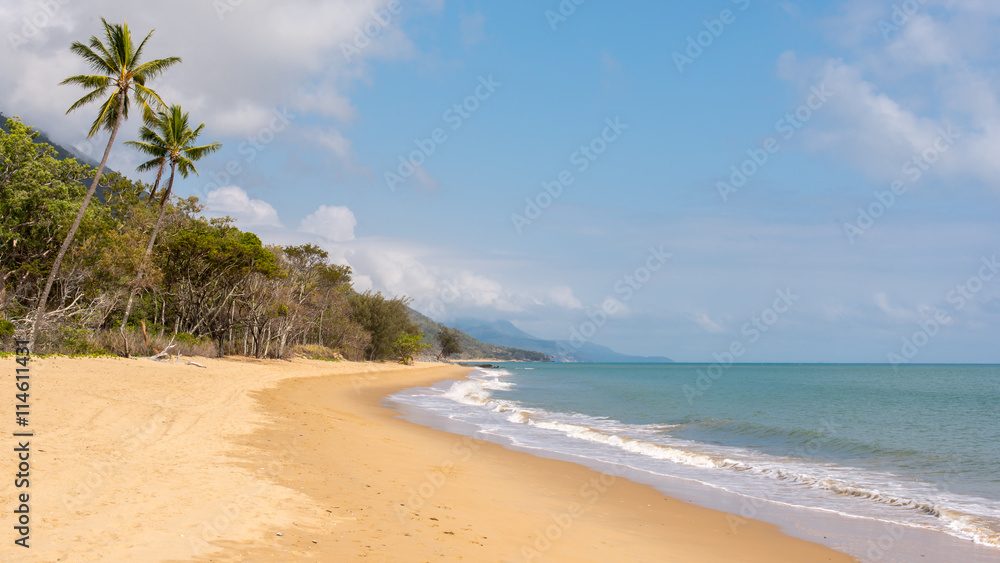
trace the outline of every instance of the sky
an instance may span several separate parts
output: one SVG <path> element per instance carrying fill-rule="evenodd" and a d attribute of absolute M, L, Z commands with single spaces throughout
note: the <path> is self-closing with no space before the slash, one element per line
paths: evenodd
<path fill-rule="evenodd" d="M 202 140 L 223 142 L 223 150 L 197 163 L 200 174 L 176 183 L 175 194 L 199 197 L 210 216 L 230 216 L 271 244 L 319 244 L 354 271 L 355 287 L 411 297 L 414 308 L 442 322 L 464 317 L 508 321 L 541 338 L 595 342 L 628 354 L 665 356 L 688 362 L 1000 363 L 1000 200 L 1000 104 L 997 100 L 1000 4 L 989 0 L 610 2 L 599 0 L 506 1 L 386 0 L 249 2 L 238 0 L 179 0 L 170 4 L 117 0 L 0 1 L 0 109 L 99 159 L 107 137 L 85 138 L 97 107 L 64 113 L 83 92 L 59 81 L 89 71 L 68 45 L 101 33 L 100 18 L 127 22 L 138 37 L 154 29 L 145 57 L 181 56 L 184 61 L 150 84 L 167 103 L 178 103 L 205 127 Z M 133 172 L 140 156 L 118 144 L 111 154 L 110 167 Z M 126 122 L 118 139 L 135 138 L 139 122 Z"/>

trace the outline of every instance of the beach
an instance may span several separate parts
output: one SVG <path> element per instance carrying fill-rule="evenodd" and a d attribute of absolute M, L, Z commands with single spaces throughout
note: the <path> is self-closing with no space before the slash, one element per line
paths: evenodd
<path fill-rule="evenodd" d="M 196 359 L 207 367 L 144 360 L 47 358 L 33 361 L 30 509 L 30 551 L 12 543 L 16 493 L 12 479 L 4 479 L 0 509 L 10 522 L 0 558 L 6 561 L 255 561 L 320 560 L 430 561 L 442 558 L 480 561 L 849 561 L 853 559 L 819 545 L 786 536 L 777 527 L 674 500 L 649 487 L 562 461 L 547 459 L 407 422 L 380 404 L 385 396 L 399 390 L 465 376 L 469 369 L 441 364 L 396 365 L 298 360 Z M 3 370 L 4 385 L 12 388 L 14 361 L 8 357 L 9 369 Z M 2 470 L 12 474 L 16 468 L 10 455 Z"/>

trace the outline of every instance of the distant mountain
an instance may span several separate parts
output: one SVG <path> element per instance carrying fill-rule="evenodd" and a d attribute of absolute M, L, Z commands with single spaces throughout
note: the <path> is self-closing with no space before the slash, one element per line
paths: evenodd
<path fill-rule="evenodd" d="M 543 353 L 551 356 L 555 361 L 564 362 L 603 363 L 669 363 L 674 362 L 669 357 L 653 357 L 633 356 L 619 353 L 607 347 L 589 342 L 554 341 L 540 339 L 521 330 L 508 321 L 486 321 L 468 318 L 460 318 L 451 323 L 458 329 L 483 342 L 503 346 L 509 346 Z"/>
<path fill-rule="evenodd" d="M 453 360 L 476 359 L 490 359 L 500 361 L 515 361 L 548 362 L 552 361 L 551 357 L 544 353 L 500 345 L 486 344 L 459 330 L 459 340 L 462 353 L 448 358 Z M 410 318 L 421 330 L 424 335 L 424 341 L 433 346 L 423 354 L 435 358 L 440 351 L 440 346 L 437 341 L 437 334 L 445 327 L 413 309 L 409 309 Z"/>

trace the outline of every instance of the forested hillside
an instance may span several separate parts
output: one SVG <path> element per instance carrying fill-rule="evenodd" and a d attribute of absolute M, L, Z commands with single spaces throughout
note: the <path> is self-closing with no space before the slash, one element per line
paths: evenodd
<path fill-rule="evenodd" d="M 543 353 L 484 343 L 457 329 L 458 341 L 461 352 L 450 359 L 490 359 L 500 361 L 520 361 L 543 362 L 553 361 L 551 357 Z M 441 349 L 437 336 L 445 326 L 414 310 L 410 309 L 409 314 L 412 321 L 419 327 L 428 343 L 432 345 L 427 351 L 427 355 L 436 357 Z"/>
<path fill-rule="evenodd" d="M 356 294 L 352 289 L 350 268 L 329 263 L 327 253 L 316 246 L 265 246 L 255 234 L 238 229 L 229 219 L 205 219 L 196 197 L 165 202 L 163 223 L 149 263 L 139 275 L 146 248 L 157 219 L 160 201 L 149 201 L 151 186 L 112 172 L 101 179 L 108 197 L 91 203 L 53 285 L 52 295 L 39 325 L 36 352 L 147 354 L 174 342 L 176 351 L 206 354 L 243 354 L 261 357 L 286 357 L 293 346 L 309 345 L 328 348 L 352 359 L 383 359 L 395 357 L 394 343 L 402 334 L 419 330 L 408 320 L 404 299 L 388 299 L 374 293 Z M 38 142 L 38 132 L 12 118 L 0 134 L 0 337 L 8 346 L 14 335 L 27 335 L 43 284 L 50 273 L 54 257 L 86 192 L 80 181 L 92 177 L 94 170 L 71 159 L 58 160 L 56 148 Z M 120 327 L 129 297 L 134 294 L 134 305 L 125 328 Z"/>
<path fill-rule="evenodd" d="M 369 360 L 400 359 L 410 355 L 436 356 L 441 349 L 436 337 L 442 326 L 408 308 L 406 297 L 388 298 L 374 292 L 358 293 L 351 287 L 351 268 L 330 263 L 327 252 L 314 245 L 280 247 L 264 245 L 255 234 L 238 229 L 230 219 L 204 219 L 197 197 L 164 200 L 163 220 L 148 264 L 142 269 L 144 253 L 159 216 L 160 198 L 150 198 L 153 186 L 110 172 L 102 177 L 98 198 L 89 207 L 53 285 L 52 295 L 40 324 L 35 349 L 38 353 L 148 355 L 173 345 L 169 352 L 191 355 L 239 355 L 285 358 L 296 352 L 311 357 Z M 0 348 L 9 350 L 15 337 L 25 337 L 32 323 L 40 292 L 51 269 L 55 254 L 84 196 L 93 168 L 76 162 L 65 149 L 47 144 L 37 131 L 12 118 L 0 130 Z M 544 354 L 484 344 L 460 332 L 460 358 L 486 357 L 504 360 L 546 361 Z M 133 303 L 125 327 L 121 327 L 131 295 Z"/>

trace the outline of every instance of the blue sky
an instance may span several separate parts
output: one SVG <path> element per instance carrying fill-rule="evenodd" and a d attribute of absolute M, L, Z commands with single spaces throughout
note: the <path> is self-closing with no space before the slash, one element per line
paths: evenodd
<path fill-rule="evenodd" d="M 103 141 L 82 139 L 92 113 L 62 114 L 79 93 L 56 83 L 85 69 L 66 47 L 99 32 L 97 17 L 128 20 L 137 34 L 156 28 L 148 56 L 181 55 L 186 61 L 153 84 L 169 103 L 181 103 L 225 149 L 198 165 L 202 176 L 178 183 L 178 195 L 199 195 L 213 215 L 229 215 L 273 244 L 317 243 L 354 268 L 357 286 L 413 297 L 415 307 L 441 321 L 464 316 L 509 320 L 539 337 L 565 340 L 575 333 L 623 352 L 711 362 L 738 343 L 739 361 L 922 362 L 999 362 L 1000 296 L 998 198 L 1000 135 L 996 34 L 1000 7 L 981 0 L 791 2 L 750 0 L 679 3 L 409 1 L 289 2 L 263 7 L 245 3 L 180 1 L 167 15 L 153 3 L 104 0 L 83 5 L 57 1 L 0 8 L 5 50 L 0 107 L 49 131 L 56 139 L 92 152 Z M 140 158 L 119 146 L 111 166 L 132 171 Z M 133 138 L 139 123 L 129 123 L 122 137 Z"/>

